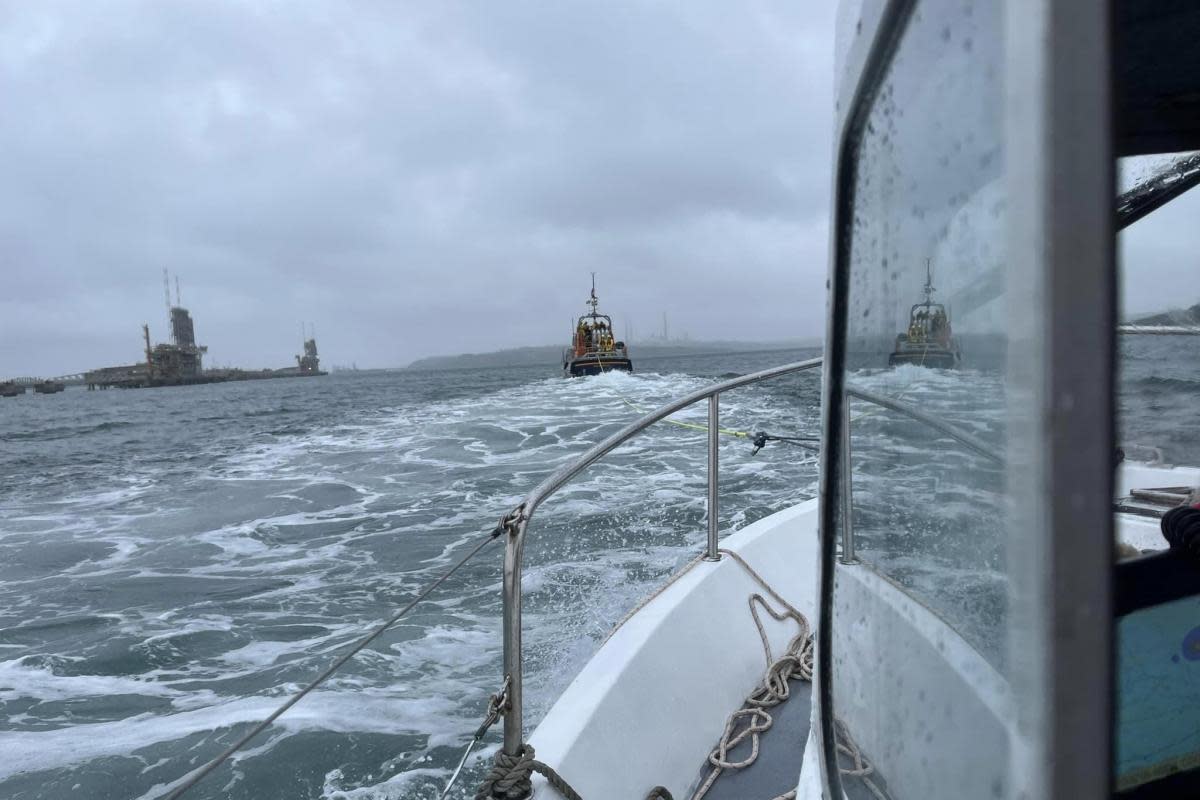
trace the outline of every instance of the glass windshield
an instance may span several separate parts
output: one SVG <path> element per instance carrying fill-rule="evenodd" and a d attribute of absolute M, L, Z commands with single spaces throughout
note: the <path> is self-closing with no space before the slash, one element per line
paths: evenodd
<path fill-rule="evenodd" d="M 850 264 L 847 387 L 867 395 L 878 395 L 920 411 L 985 443 L 998 458 L 983 457 L 931 425 L 858 396 L 851 396 L 853 526 L 857 556 L 947 619 L 993 662 L 1001 660 L 997 626 L 1003 623 L 1004 591 L 1002 454 L 1005 419 L 1004 193 L 998 15 L 989 5 L 964 15 L 959 3 L 921 3 L 898 50 L 889 78 L 871 111 L 858 157 Z"/>
<path fill-rule="evenodd" d="M 873 767 L 865 779 L 847 760 L 840 766 L 851 797 L 860 782 L 893 798 L 1003 797 L 1009 789 L 1009 748 L 1004 671 L 1007 611 L 1005 454 L 1007 449 L 1006 421 L 1012 412 L 1006 358 L 1010 309 L 1006 296 L 1006 190 L 1004 185 L 1002 7 L 997 3 L 931 0 L 917 4 L 870 106 L 853 154 L 852 201 L 841 208 L 848 276 L 845 379 L 850 435 L 849 508 L 854 550 L 837 565 L 834 601 L 834 705 L 845 752 L 859 752 Z"/>

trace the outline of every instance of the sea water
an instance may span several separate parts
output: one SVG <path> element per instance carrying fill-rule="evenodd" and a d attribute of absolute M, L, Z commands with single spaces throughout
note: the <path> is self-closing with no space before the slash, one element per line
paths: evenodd
<path fill-rule="evenodd" d="M 813 352 L 773 352 L 637 362 L 638 372 L 565 381 L 554 367 L 336 373 L 327 377 L 139 390 L 69 391 L 4 400 L 0 410 L 0 798 L 152 798 L 223 749 L 371 628 L 445 570 L 549 473 L 643 412 L 718 379 L 817 354 Z M 188 796 L 200 798 L 435 798 L 501 681 L 501 545 L 491 545 L 432 597 Z M 542 507 L 529 533 L 524 584 L 527 722 L 535 723 L 621 615 L 700 550 L 704 541 L 706 437 L 702 430 L 664 423 L 593 467 Z M 810 451 L 775 443 L 753 456 L 747 439 L 723 437 L 721 525 L 730 530 L 815 495 L 817 470 Z M 723 397 L 722 425 L 734 429 L 816 437 L 819 423 L 819 369 Z M 483 768 L 475 762 L 455 797 L 470 796 Z M 704 425 L 706 410 L 702 403 L 677 418 Z M 498 742 L 498 725 L 483 752 Z"/>
<path fill-rule="evenodd" d="M 649 410 L 712 381 L 815 355 L 811 350 L 636 361 L 638 372 L 564 381 L 554 366 L 468 370 L 339 373 L 325 377 L 141 390 L 28 395 L 0 403 L 0 798 L 155 798 L 228 745 L 455 561 L 543 478 L 604 436 Z M 187 796 L 201 798 L 436 798 L 501 681 L 501 546 L 491 545 L 432 597 Z M 524 584 L 527 726 L 533 726 L 625 612 L 704 547 L 706 434 L 688 426 L 659 424 L 580 476 L 540 509 L 528 535 Z M 1200 387 L 1200 340 L 1148 337 L 1122 340 L 1121 439 L 1161 447 L 1169 462 L 1200 464 L 1200 431 L 1194 399 Z M 721 444 L 721 526 L 729 531 L 815 495 L 818 471 L 810 451 L 773 442 L 755 456 L 748 440 L 726 435 Z M 815 437 L 819 427 L 819 370 L 728 393 L 721 401 L 723 428 Z M 998 377 L 968 370 L 910 375 L 905 391 L 928 408 Z M 500 735 L 497 725 L 452 796 L 469 798 Z M 703 426 L 706 410 L 701 403 L 676 418 Z M 984 439 L 1003 430 L 985 420 L 972 427 Z"/>

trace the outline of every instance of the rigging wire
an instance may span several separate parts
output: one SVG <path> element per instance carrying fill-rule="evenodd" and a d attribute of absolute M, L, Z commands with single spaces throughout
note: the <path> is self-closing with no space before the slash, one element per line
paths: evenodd
<path fill-rule="evenodd" d="M 490 543 L 498 538 L 507 530 L 507 516 L 496 528 L 480 541 L 461 559 L 445 573 L 423 590 L 412 600 L 339 657 L 314 680 L 290 698 L 236 742 L 212 760 L 194 772 L 171 792 L 164 796 L 164 800 L 176 800 L 246 745 L 278 718 L 323 683 L 352 658 L 390 628 Z"/>

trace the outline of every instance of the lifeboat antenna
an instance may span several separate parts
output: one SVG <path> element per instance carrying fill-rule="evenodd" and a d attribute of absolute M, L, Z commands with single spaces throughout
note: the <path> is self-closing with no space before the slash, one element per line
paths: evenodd
<path fill-rule="evenodd" d="M 593 315 L 597 312 L 598 300 L 595 288 L 595 272 L 591 272 L 592 280 L 592 285 L 590 297 L 586 304 L 591 306 Z"/>
<path fill-rule="evenodd" d="M 931 259 L 927 258 L 927 280 L 924 288 L 926 304 L 930 304 L 932 299 L 932 295 L 934 291 L 931 278 Z"/>

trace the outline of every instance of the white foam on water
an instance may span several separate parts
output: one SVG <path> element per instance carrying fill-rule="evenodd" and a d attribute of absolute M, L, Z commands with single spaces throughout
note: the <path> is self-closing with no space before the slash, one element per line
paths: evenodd
<path fill-rule="evenodd" d="M 78 507 L 95 511 L 126 503 L 132 500 L 144 497 L 154 488 L 154 480 L 139 476 L 119 478 L 124 485 L 90 493 L 71 495 L 48 502 L 52 505 Z"/>
<path fill-rule="evenodd" d="M 20 774 L 77 765 L 102 757 L 129 757 L 155 745 L 175 741 L 188 736 L 257 722 L 268 715 L 281 701 L 280 697 L 253 697 L 228 701 L 212 706 L 164 715 L 140 714 L 116 721 L 74 725 L 53 730 L 0 732 L 0 751 L 6 755 L 0 762 L 0 779 Z M 337 733 L 424 733 L 438 725 L 471 726 L 469 721 L 456 716 L 454 702 L 437 696 L 417 699 L 396 698 L 374 689 L 351 691 L 313 693 L 274 724 L 277 729 L 290 733 L 315 730 Z"/>
<path fill-rule="evenodd" d="M 409 797 L 411 789 L 419 780 L 447 780 L 451 771 L 445 768 L 423 767 L 409 769 L 399 773 L 378 784 L 362 787 L 344 788 L 340 785 L 343 779 L 342 770 L 334 770 L 326 775 L 321 796 L 322 800 L 390 800 Z"/>
<path fill-rule="evenodd" d="M 123 676 L 91 675 L 56 675 L 48 667 L 26 664 L 21 658 L 8 661 L 0 662 L 0 700 L 29 699 L 45 702 L 75 699 L 81 697 L 95 697 L 129 695 L 170 698 L 181 698 L 185 694 L 162 683 Z"/>
<path fill-rule="evenodd" d="M 77 494 L 75 502 L 108 504 L 81 525 L 83 505 L 53 515 L 56 533 L 110 543 L 113 554 L 71 568 L 80 579 L 120 573 L 170 582 L 178 568 L 216 588 L 192 601 L 160 609 L 122 608 L 118 630 L 133 650 L 205 646 L 199 655 L 131 667 L 142 671 L 106 684 L 100 675 L 61 679 L 46 669 L 14 666 L 13 694 L 45 701 L 137 693 L 167 700 L 173 710 L 95 722 L 80 717 L 56 730 L 34 730 L 47 720 L 9 717 L 16 729 L 0 733 L 0 778 L 21 772 L 82 766 L 97 758 L 140 755 L 153 763 L 180 755 L 180 740 L 197 733 L 258 720 L 363 633 L 456 559 L 546 475 L 641 413 L 712 381 L 687 375 L 609 374 L 581 380 L 544 380 L 469 397 L 376 409 L 346 425 L 254 438 L 250 444 L 222 451 L 203 479 L 244 497 L 251 482 L 272 481 L 263 492 L 267 507 L 197 525 L 173 505 L 187 498 L 154 477 L 108 494 Z M 661 423 L 585 472 L 539 511 L 529 531 L 525 574 L 530 725 L 595 650 L 610 624 L 695 552 L 703 539 L 705 432 Z M 349 786 L 341 776 L 327 775 L 323 797 L 400 797 L 447 770 L 421 760 L 434 748 L 463 745 L 480 720 L 487 696 L 497 688 L 500 667 L 499 604 L 500 547 L 491 547 L 463 575 L 281 720 L 244 760 L 269 759 L 280 741 L 300 731 L 385 733 L 420 737 L 412 767 L 373 786 Z M 748 441 L 732 438 L 722 444 L 723 473 L 737 488 L 721 498 L 727 525 L 735 527 L 812 493 L 816 480 L 812 460 L 776 445 L 752 458 Z M 745 430 L 813 434 L 819 420 L 798 417 L 789 398 L 747 389 L 722 397 L 722 426 Z M 355 497 L 332 495 L 331 506 L 311 505 L 326 483 L 349 487 Z M 706 413 L 700 406 L 676 417 L 702 426 Z M 191 554 L 186 566 L 171 561 L 174 549 Z M 312 627 L 298 639 L 287 633 L 287 626 Z M 237 697 L 248 683 L 258 695 Z M 288 682 L 266 695 L 260 688 Z M 5 654 L 19 663 L 24 651 Z"/>
<path fill-rule="evenodd" d="M 324 652 L 326 644 L 344 645 L 348 636 L 358 632 L 353 626 L 346 625 L 324 636 L 289 642 L 267 641 L 255 641 L 238 648 L 221 653 L 218 659 L 236 668 L 257 668 L 268 667 L 276 664 L 286 657 L 298 654 L 310 654 Z"/>

